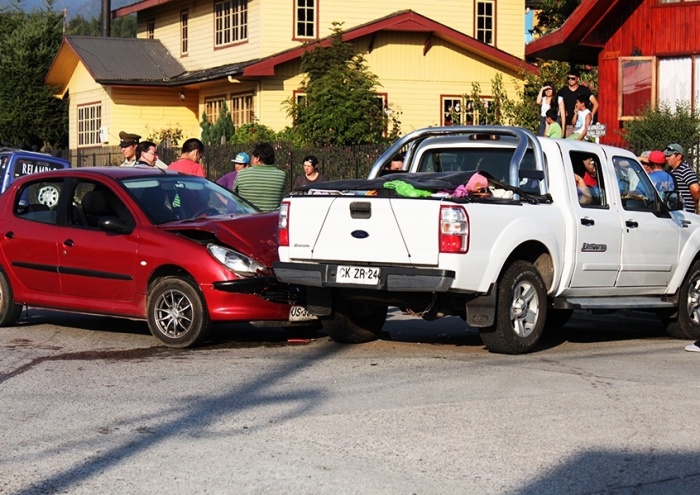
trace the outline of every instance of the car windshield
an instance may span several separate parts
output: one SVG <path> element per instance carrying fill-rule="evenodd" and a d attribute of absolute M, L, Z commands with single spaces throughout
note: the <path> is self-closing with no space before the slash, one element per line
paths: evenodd
<path fill-rule="evenodd" d="M 194 176 L 164 174 L 160 176 L 121 179 L 121 183 L 130 193 L 141 208 L 149 217 L 154 224 L 194 219 L 198 217 L 230 214 L 253 213 L 259 211 L 253 206 L 230 191 L 206 179 Z"/>

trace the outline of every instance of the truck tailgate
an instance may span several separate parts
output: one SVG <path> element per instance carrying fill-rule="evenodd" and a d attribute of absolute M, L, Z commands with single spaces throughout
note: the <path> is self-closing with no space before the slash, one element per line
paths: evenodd
<path fill-rule="evenodd" d="M 440 202 L 431 200 L 400 198 L 384 198 L 357 196 L 307 196 L 292 199 L 289 214 L 290 231 L 289 248 L 289 259 L 295 260 L 367 262 L 435 266 L 438 262 L 438 245 Z"/>

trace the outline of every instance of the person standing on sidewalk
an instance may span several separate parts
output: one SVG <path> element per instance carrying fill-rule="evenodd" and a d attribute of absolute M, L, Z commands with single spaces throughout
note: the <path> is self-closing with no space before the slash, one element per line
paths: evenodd
<path fill-rule="evenodd" d="M 233 187 L 233 192 L 237 193 L 262 211 L 267 212 L 276 210 L 279 206 L 285 192 L 286 176 L 285 172 L 274 166 L 275 158 L 274 149 L 270 143 L 258 143 L 252 153 L 251 167 L 240 170 L 237 175 Z"/>

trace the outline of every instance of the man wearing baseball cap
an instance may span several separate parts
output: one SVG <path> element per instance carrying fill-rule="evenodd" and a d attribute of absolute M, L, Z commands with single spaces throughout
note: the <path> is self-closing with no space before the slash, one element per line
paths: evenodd
<path fill-rule="evenodd" d="M 125 159 L 121 166 L 129 166 L 133 167 L 136 163 L 137 159 L 136 153 L 136 149 L 139 143 L 141 136 L 136 134 L 126 133 L 124 130 L 119 133 L 121 151 Z"/>
<path fill-rule="evenodd" d="M 695 213 L 700 195 L 700 185 L 695 171 L 683 160 L 684 150 L 680 144 L 673 143 L 668 145 L 664 151 L 666 162 L 669 166 L 677 188 L 681 195 L 684 205 L 684 209 L 688 212 Z"/>
<path fill-rule="evenodd" d="M 666 171 L 664 167 L 666 160 L 664 153 L 658 150 L 654 150 L 649 153 L 648 158 L 648 164 L 650 169 L 649 176 L 660 195 L 662 199 L 664 198 L 666 193 L 675 190 L 675 182 L 673 176 Z"/>
<path fill-rule="evenodd" d="M 244 152 L 239 152 L 232 161 L 234 165 L 234 170 L 226 174 L 219 179 L 216 183 L 222 186 L 229 190 L 232 190 L 235 179 L 238 172 L 244 168 L 248 167 L 250 163 L 250 159 L 248 154 Z"/>

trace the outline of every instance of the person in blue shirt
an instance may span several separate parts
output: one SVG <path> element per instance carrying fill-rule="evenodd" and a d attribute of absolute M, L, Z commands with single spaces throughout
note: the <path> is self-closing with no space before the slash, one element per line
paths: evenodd
<path fill-rule="evenodd" d="M 650 153 L 648 158 L 651 171 L 649 175 L 655 187 L 659 193 L 662 199 L 664 199 L 666 193 L 675 190 L 675 182 L 673 176 L 664 169 L 666 158 L 663 152 L 658 150 L 655 150 Z"/>

